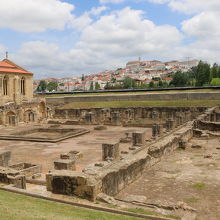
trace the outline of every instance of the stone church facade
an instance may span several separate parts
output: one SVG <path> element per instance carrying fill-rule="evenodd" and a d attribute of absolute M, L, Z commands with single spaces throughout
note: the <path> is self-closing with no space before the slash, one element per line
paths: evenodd
<path fill-rule="evenodd" d="M 39 99 L 33 98 L 33 73 L 30 72 L 19 66 L 10 60 L 9 59 L 5 59 L 0 62 L 0 125 L 15 125 L 21 122 L 38 122 L 46 118 L 47 116 L 45 101 L 43 99 Z"/>

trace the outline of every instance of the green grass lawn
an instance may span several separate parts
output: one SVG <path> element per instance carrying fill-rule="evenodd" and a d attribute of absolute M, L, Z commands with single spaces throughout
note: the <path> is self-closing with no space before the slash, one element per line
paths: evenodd
<path fill-rule="evenodd" d="M 115 92 L 101 93 L 103 92 L 97 93 L 87 93 L 69 94 L 58 94 L 44 95 L 40 95 L 38 96 L 52 97 L 56 97 L 73 96 L 79 96 L 96 95 L 103 95 L 103 96 L 107 95 L 111 95 L 132 94 L 140 94 L 157 93 L 181 93 L 198 92 L 205 92 L 203 93 L 212 92 L 220 92 L 220 89 L 199 89 L 195 90 L 191 89 L 193 90 L 178 90 L 160 91 L 147 91 L 129 92 Z"/>
<path fill-rule="evenodd" d="M 79 208 L 68 205 L 62 204 L 57 203 L 40 199 L 30 197 L 7 192 L 0 190 L 0 220 L 134 220 L 139 218 L 129 217 L 102 212 L 94 211 L 92 210 Z"/>
<path fill-rule="evenodd" d="M 65 105 L 60 108 L 63 109 L 84 108 L 114 108 L 133 107 L 212 107 L 217 105 L 220 104 L 220 100 L 170 100 L 166 101 L 156 100 L 148 100 L 146 101 L 117 101 L 97 102 L 72 102 Z"/>

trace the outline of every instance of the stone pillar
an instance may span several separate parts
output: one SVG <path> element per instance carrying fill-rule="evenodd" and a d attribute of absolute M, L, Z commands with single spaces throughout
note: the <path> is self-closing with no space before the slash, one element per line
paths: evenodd
<path fill-rule="evenodd" d="M 111 117 L 111 121 L 112 125 L 119 126 L 117 125 L 121 125 L 119 112 L 112 112 Z"/>
<path fill-rule="evenodd" d="M 157 125 L 156 123 L 157 131 L 157 135 L 160 136 L 162 132 L 162 126 L 158 123 Z"/>
<path fill-rule="evenodd" d="M 89 112 L 85 114 L 85 120 L 86 124 L 93 124 L 94 122 L 94 113 L 90 112 Z"/>
<path fill-rule="evenodd" d="M 168 119 L 166 122 L 166 130 L 169 131 L 173 129 L 174 129 L 174 120 L 172 119 Z"/>
<path fill-rule="evenodd" d="M 113 161 L 118 160 L 120 159 L 119 150 L 119 144 L 118 142 L 114 142 L 112 143 L 108 143 L 108 144 L 106 143 L 102 144 L 102 160 L 105 161 L 110 161 L 108 160 Z"/>
<path fill-rule="evenodd" d="M 0 150 L 0 166 L 7 167 L 8 167 L 11 159 L 11 152 L 9 151 L 1 152 Z"/>
<path fill-rule="evenodd" d="M 145 134 L 146 136 L 145 132 L 141 131 L 136 131 L 132 133 L 132 136 L 133 146 L 143 146 L 145 143 Z"/>
<path fill-rule="evenodd" d="M 64 159 L 60 159 L 56 161 L 54 161 L 54 169 L 57 170 L 76 170 L 75 164 L 75 160 Z"/>
<path fill-rule="evenodd" d="M 153 124 L 152 127 L 152 138 L 156 138 L 158 134 L 158 128 L 157 124 Z"/>
<path fill-rule="evenodd" d="M 152 114 L 152 119 L 154 120 L 158 120 L 158 115 L 159 117 L 158 112 L 154 111 L 153 111 Z"/>

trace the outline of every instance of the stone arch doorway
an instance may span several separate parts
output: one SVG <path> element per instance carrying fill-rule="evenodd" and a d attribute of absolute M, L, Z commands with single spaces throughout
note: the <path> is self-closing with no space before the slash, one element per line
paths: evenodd
<path fill-rule="evenodd" d="M 6 116 L 6 124 L 15 126 L 17 123 L 17 118 L 16 114 L 12 111 L 11 111 L 7 113 Z"/>
<path fill-rule="evenodd" d="M 31 110 L 27 110 L 26 112 L 25 110 L 24 117 L 24 121 L 27 122 L 35 122 L 36 120 L 36 114 Z"/>

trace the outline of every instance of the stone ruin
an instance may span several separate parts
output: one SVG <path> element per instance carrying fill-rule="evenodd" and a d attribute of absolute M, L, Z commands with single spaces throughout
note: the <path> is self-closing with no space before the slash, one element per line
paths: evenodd
<path fill-rule="evenodd" d="M 21 163 L 10 165 L 11 156 L 11 152 L 9 151 L 0 151 L 0 182 L 7 184 L 10 184 L 17 188 L 26 189 L 26 179 L 29 177 L 33 176 L 33 175 L 41 173 L 41 167 L 42 166 L 28 163 Z"/>
<path fill-rule="evenodd" d="M 83 170 L 82 172 L 76 171 L 76 161 L 82 157 L 81 152 L 72 151 L 61 154 L 59 159 L 54 162 L 54 170 L 50 171 L 46 176 L 46 180 L 47 190 L 56 193 L 68 195 L 76 195 L 94 201 L 99 193 L 104 193 L 111 196 L 114 196 L 130 183 L 137 179 L 143 172 L 161 160 L 163 156 L 171 152 L 180 147 L 185 149 L 189 140 L 196 134 L 204 132 L 205 130 L 214 131 L 220 131 L 220 111 L 218 107 L 209 109 L 199 108 L 195 109 L 187 108 L 157 108 L 132 108 L 128 110 L 122 109 L 96 109 L 92 111 L 83 110 L 84 114 L 83 123 L 94 124 L 94 123 L 103 124 L 107 123 L 117 126 L 124 121 L 138 120 L 145 118 L 149 119 L 151 124 L 148 125 L 152 128 L 152 138 L 147 139 L 145 131 L 137 131 L 127 132 L 125 138 L 121 138 L 118 142 L 106 142 L 99 146 L 102 148 L 102 159 L 91 166 Z M 19 170 L 13 169 L 16 167 L 2 167 L 9 166 L 10 156 L 6 152 L 0 156 L 0 176 L 5 176 L 0 179 L 1 182 L 13 183 L 16 185 L 24 188 L 26 175 Z M 79 108 L 78 110 L 65 111 L 65 117 L 69 119 L 75 115 L 80 116 L 82 112 Z M 120 151 L 120 144 L 127 143 L 130 147 L 125 151 Z M 55 117 L 62 113 L 62 111 L 57 111 Z"/>

